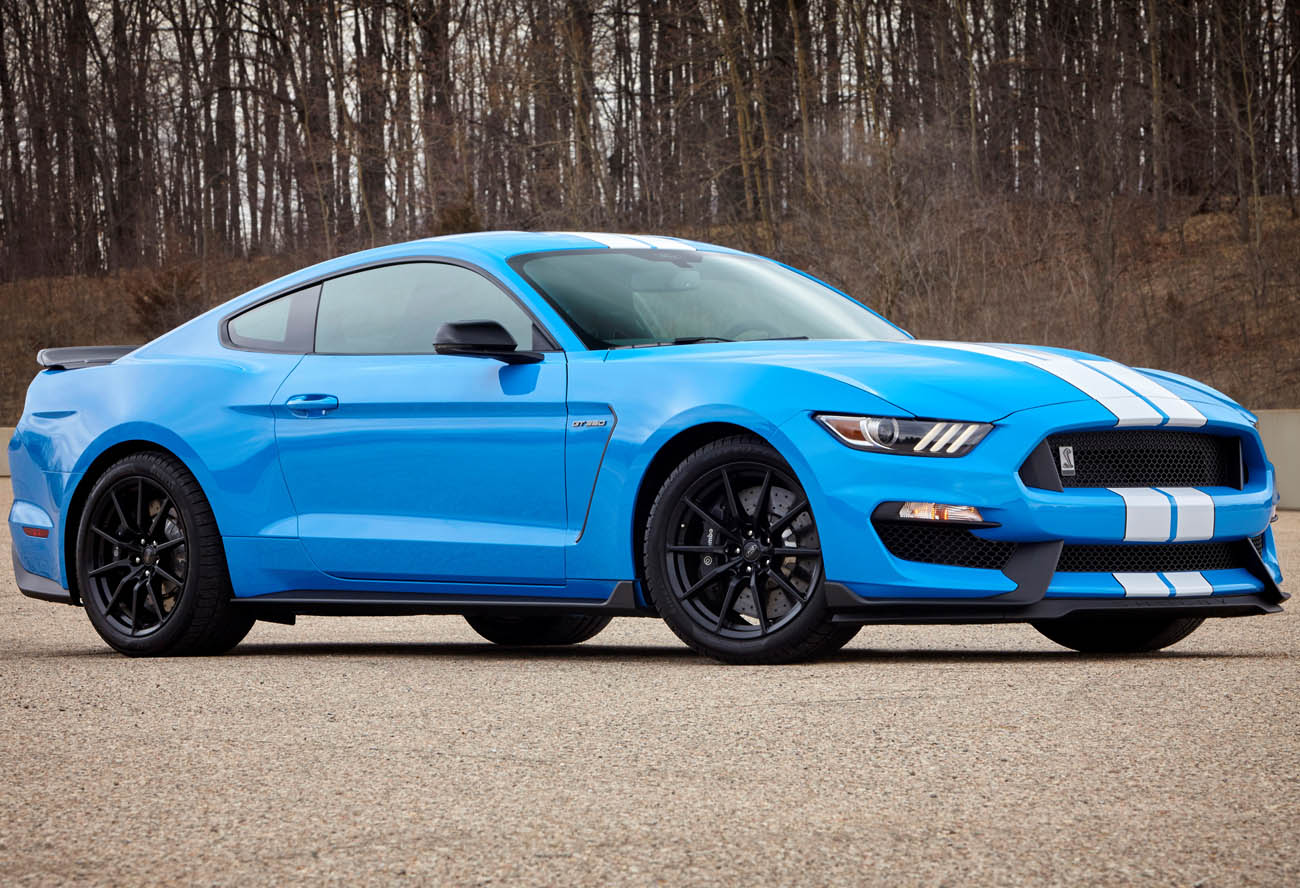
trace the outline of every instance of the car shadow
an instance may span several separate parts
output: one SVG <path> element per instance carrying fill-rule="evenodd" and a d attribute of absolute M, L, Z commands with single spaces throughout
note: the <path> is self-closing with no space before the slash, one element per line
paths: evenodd
<path fill-rule="evenodd" d="M 224 657 L 346 657 L 367 656 L 461 659 L 489 662 L 554 660 L 600 662 L 716 663 L 683 646 L 582 644 L 570 646 L 504 647 L 485 642 L 335 642 L 244 643 Z M 1108 661 L 1258 660 L 1289 658 L 1285 652 L 1211 651 L 1161 651 L 1137 654 L 1082 654 L 1067 650 L 977 650 L 848 648 L 805 665 L 848 663 L 877 664 L 969 663 L 1008 664 Z"/>

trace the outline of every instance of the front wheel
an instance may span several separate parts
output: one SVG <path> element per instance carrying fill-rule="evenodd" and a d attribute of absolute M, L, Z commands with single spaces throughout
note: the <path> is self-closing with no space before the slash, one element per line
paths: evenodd
<path fill-rule="evenodd" d="M 1201 625 L 1203 618 L 1192 617 L 1110 616 L 1083 614 L 1031 623 L 1039 632 L 1056 643 L 1083 653 L 1135 653 L 1155 651 L 1172 645 L 1183 639 Z"/>
<path fill-rule="evenodd" d="M 809 501 L 790 467 L 768 443 L 751 436 L 736 436 L 712 442 L 689 456 L 665 482 L 651 510 L 645 542 L 645 566 L 648 591 L 665 622 L 688 646 L 708 656 L 731 663 L 781 663 L 816 658 L 842 647 L 861 628 L 856 624 L 832 624 L 825 605 L 820 540 Z"/>

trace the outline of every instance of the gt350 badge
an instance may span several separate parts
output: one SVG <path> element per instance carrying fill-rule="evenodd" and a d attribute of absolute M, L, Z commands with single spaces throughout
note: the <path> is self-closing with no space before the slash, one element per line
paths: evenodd
<path fill-rule="evenodd" d="M 601 419 L 589 419 L 587 420 L 575 420 L 571 423 L 574 428 L 591 427 L 603 427 L 607 425 L 607 420 Z"/>

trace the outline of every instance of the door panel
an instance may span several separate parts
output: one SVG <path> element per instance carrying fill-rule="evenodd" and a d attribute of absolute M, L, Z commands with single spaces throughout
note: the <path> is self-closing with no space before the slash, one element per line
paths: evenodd
<path fill-rule="evenodd" d="M 309 554 L 322 571 L 342 578 L 533 584 L 560 584 L 564 582 L 565 516 L 564 464 L 566 371 L 563 353 L 548 353 L 540 364 L 508 365 L 489 359 L 428 354 L 382 355 L 307 355 L 284 382 L 276 397 L 276 434 L 283 468 L 300 520 L 300 534 Z"/>

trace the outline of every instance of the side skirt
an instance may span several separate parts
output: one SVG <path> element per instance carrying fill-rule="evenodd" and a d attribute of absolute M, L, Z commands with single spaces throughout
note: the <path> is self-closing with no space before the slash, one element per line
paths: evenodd
<path fill-rule="evenodd" d="M 599 614 L 609 616 L 656 616 L 655 611 L 638 605 L 633 582 L 619 581 L 607 600 L 505 597 L 448 597 L 426 594 L 331 591 L 288 591 L 234 600 L 239 607 L 248 609 L 257 619 L 273 622 L 292 622 L 292 617 L 300 615 L 349 616 L 383 616 L 461 614 L 494 614 L 504 616 L 555 613 Z"/>

